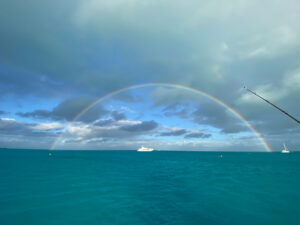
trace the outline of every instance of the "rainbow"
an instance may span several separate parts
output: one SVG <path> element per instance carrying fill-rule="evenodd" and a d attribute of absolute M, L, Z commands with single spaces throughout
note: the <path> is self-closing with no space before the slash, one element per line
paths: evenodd
<path fill-rule="evenodd" d="M 245 124 L 256 136 L 261 142 L 266 150 L 266 151 L 271 152 L 272 152 L 271 148 L 270 147 L 259 132 L 247 121 L 241 114 L 231 107 L 219 99 L 207 93 L 194 88 L 178 84 L 166 83 L 148 83 L 144 84 L 138 84 L 122 88 L 115 91 L 109 93 L 101 97 L 93 102 L 85 108 L 78 113 L 68 124 L 65 129 L 66 130 L 69 126 L 70 124 L 74 122 L 97 104 L 106 99 L 127 90 L 140 88 L 147 87 L 154 87 L 158 86 L 163 87 L 169 87 L 178 88 L 193 92 L 202 95 L 224 107 Z M 50 149 L 51 150 L 55 149 L 56 146 L 64 134 L 64 132 L 62 132 L 55 140 L 51 146 Z"/>

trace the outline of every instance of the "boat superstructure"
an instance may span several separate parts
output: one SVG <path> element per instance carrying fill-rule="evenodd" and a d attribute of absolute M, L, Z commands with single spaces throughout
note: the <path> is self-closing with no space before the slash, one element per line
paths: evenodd
<path fill-rule="evenodd" d="M 284 148 L 281 152 L 282 153 L 290 153 L 290 152 L 287 148 L 285 144 L 283 144 Z"/>
<path fill-rule="evenodd" d="M 150 152 L 154 150 L 153 148 L 147 148 L 143 146 L 142 146 L 136 151 L 143 152 Z"/>

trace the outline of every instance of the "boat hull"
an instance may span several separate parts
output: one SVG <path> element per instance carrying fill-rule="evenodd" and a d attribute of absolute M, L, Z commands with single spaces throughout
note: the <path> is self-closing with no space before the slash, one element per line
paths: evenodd
<path fill-rule="evenodd" d="M 152 152 L 154 150 L 136 150 L 139 152 Z"/>
<path fill-rule="evenodd" d="M 136 151 L 143 152 L 150 152 L 154 150 L 153 148 L 147 148 L 143 146 L 141 147 Z"/>
<path fill-rule="evenodd" d="M 281 153 L 290 153 L 290 152 L 286 150 L 282 150 Z"/>

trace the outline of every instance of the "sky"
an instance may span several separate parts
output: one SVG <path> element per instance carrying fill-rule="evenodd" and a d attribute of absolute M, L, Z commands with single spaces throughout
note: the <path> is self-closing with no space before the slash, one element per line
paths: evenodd
<path fill-rule="evenodd" d="M 280 151 L 284 142 L 292 150 L 300 150 L 300 125 L 244 89 L 244 84 L 300 120 L 300 4 L 298 0 L 281 1 L 277 0 L 208 0 L 198 1 L 154 0 L 79 0 L 49 1 L 30 0 L 26 1 L 1 0 L 0 16 L 0 148 L 57 149 L 115 150 L 137 149 L 142 145 L 160 150 L 239 151 L 266 151 L 262 137 L 273 151 Z M 92 107 L 80 116 L 80 112 L 97 101 Z M 255 128 L 256 132 L 249 128 L 248 123 Z M 150 83 L 154 85 L 142 86 Z M 172 85 L 159 85 L 163 83 Z"/>

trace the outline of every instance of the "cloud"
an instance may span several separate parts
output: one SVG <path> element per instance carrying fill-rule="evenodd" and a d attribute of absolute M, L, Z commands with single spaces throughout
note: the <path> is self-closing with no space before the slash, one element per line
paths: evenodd
<path fill-rule="evenodd" d="M 0 118 L 0 133 L 3 135 L 17 135 L 26 137 L 27 136 L 41 136 L 45 137 L 47 136 L 51 136 L 55 133 L 47 132 L 43 132 L 46 131 L 53 131 L 63 128 L 63 125 L 58 123 L 35 123 L 21 122 L 16 120 L 12 118 Z"/>
<path fill-rule="evenodd" d="M 203 96 L 200 95 L 202 94 L 191 92 L 193 91 L 183 89 L 181 88 L 167 87 L 169 88 L 163 87 L 156 87 L 151 93 L 152 100 L 154 101 L 154 107 L 163 106 L 163 111 L 166 112 L 174 112 L 174 110 L 176 110 L 181 107 L 188 106 L 190 102 L 197 102 L 203 100 Z"/>
<path fill-rule="evenodd" d="M 47 131 L 52 130 L 56 130 L 60 129 L 64 127 L 62 124 L 58 123 L 41 123 L 36 125 L 35 125 L 31 127 L 34 130 Z"/>
<path fill-rule="evenodd" d="M 52 114 L 53 112 L 54 117 L 65 119 L 69 121 L 73 120 L 82 110 L 86 109 L 90 104 L 94 102 L 94 99 L 89 98 L 85 97 L 81 97 L 79 98 L 69 99 L 64 101 L 54 108 Z M 83 115 L 78 118 L 79 121 L 87 122 L 91 122 L 99 118 L 99 117 L 108 113 L 109 112 L 102 107 L 98 105 L 97 105 L 83 114 Z"/>
<path fill-rule="evenodd" d="M 125 131 L 134 132 L 139 132 L 150 131 L 158 127 L 158 124 L 153 120 L 149 121 L 147 121 L 141 122 L 137 124 L 127 125 L 122 126 L 120 129 Z"/>
<path fill-rule="evenodd" d="M 24 112 L 26 113 L 20 112 L 16 113 L 16 115 L 23 117 L 30 117 L 40 119 L 47 118 L 51 118 L 52 116 L 52 115 L 51 111 L 45 110 L 36 110 L 32 112 Z"/>
<path fill-rule="evenodd" d="M 284 134 L 289 133 L 297 127 L 297 124 L 283 114 L 279 111 L 256 96 L 248 92 L 244 92 L 236 101 L 237 106 L 242 114 L 260 131 L 265 134 L 280 133 Z M 282 82 L 276 85 L 272 84 L 258 85 L 252 89 L 260 95 L 288 112 L 296 118 L 300 118 L 298 105 L 294 103 L 297 102 L 297 97 L 300 93 L 299 77 L 299 68 L 289 71 L 284 74 Z M 294 133 L 295 131 L 291 132 Z"/>
<path fill-rule="evenodd" d="M 57 136 L 59 131 L 58 130 L 60 126 L 56 124 L 56 125 L 32 123 L 21 122 L 16 120 L 12 118 L 0 118 L 0 143 L 1 147 L 16 148 L 23 148 L 21 149 L 27 148 L 48 149 L 53 142 Z"/>
<path fill-rule="evenodd" d="M 110 118 L 108 119 L 101 119 L 96 121 L 93 125 L 96 126 L 105 126 L 110 125 L 114 123 L 114 120 Z"/>
<path fill-rule="evenodd" d="M 3 134 L 16 133 L 28 132 L 29 130 L 25 123 L 17 122 L 15 119 L 11 118 L 1 118 L 0 121 L 0 132 Z"/>
<path fill-rule="evenodd" d="M 173 130 L 165 132 L 160 133 L 160 136 L 180 136 L 188 132 L 184 129 L 176 129 L 174 130 Z"/>
<path fill-rule="evenodd" d="M 185 134 L 184 138 L 208 138 L 212 136 L 211 134 L 199 133 L 190 133 L 186 135 Z"/>
<path fill-rule="evenodd" d="M 207 125 L 216 128 L 220 129 L 221 132 L 230 134 L 231 133 L 237 133 L 247 131 L 249 131 L 249 128 L 244 124 L 240 121 L 240 119 L 235 116 L 229 111 L 225 110 L 222 106 L 210 103 L 206 103 L 205 105 L 200 105 L 192 114 L 192 120 L 197 123 L 203 125 Z"/>
<path fill-rule="evenodd" d="M 140 121 L 122 120 L 117 121 L 108 119 L 106 120 L 101 119 L 94 122 L 95 123 L 90 123 L 74 122 L 68 125 L 67 130 L 64 136 L 70 139 L 76 138 L 80 138 L 85 141 L 95 138 L 124 139 L 122 138 L 136 137 L 147 134 L 152 134 L 148 132 L 153 130 L 157 127 L 157 123 L 154 121 L 143 121 L 145 122 Z"/>
<path fill-rule="evenodd" d="M 168 104 L 162 109 L 163 115 L 166 117 L 171 117 L 173 116 L 183 118 L 187 118 L 189 117 L 189 113 L 188 108 L 192 108 L 189 106 L 191 105 L 187 103 L 192 100 L 187 98 L 186 97 L 186 101 L 180 102 L 180 101 L 172 103 L 172 101 Z"/>
<path fill-rule="evenodd" d="M 84 97 L 80 97 L 78 98 L 74 98 L 65 100 L 59 104 L 52 110 L 51 111 L 47 110 L 36 110 L 32 112 L 27 112 L 23 113 L 18 111 L 17 115 L 24 117 L 43 118 L 47 118 L 55 120 L 62 120 L 71 121 L 80 113 L 85 109 L 91 104 L 95 101 L 94 100 L 90 98 Z M 96 106 L 90 109 L 77 119 L 79 121 L 87 122 L 91 122 L 96 120 L 100 117 L 108 113 L 108 111 L 101 106 L 100 105 L 96 105 Z"/>
<path fill-rule="evenodd" d="M 257 86 L 255 90 L 252 90 L 267 99 L 271 99 L 274 101 L 279 100 L 285 97 L 289 94 L 287 89 L 279 88 L 280 87 L 275 87 L 270 84 L 264 84 L 266 85 L 261 85 Z M 249 92 L 245 92 L 237 101 L 239 103 L 264 103 L 258 99 L 258 97 Z"/>
<path fill-rule="evenodd" d="M 58 98 L 62 96 L 68 96 L 73 92 L 70 87 L 50 76 L 42 73 L 38 73 L 22 68 L 15 67 L 15 66 L 10 64 L 4 63 L 0 60 L 0 65 L 2 69 L 0 69 L 0 77 L 1 81 L 0 86 L 0 93 L 3 97 L 4 95 L 13 93 L 13 94 L 23 98 L 32 95 L 36 95 L 40 97 L 49 98 Z M 1 43 L 0 48 L 1 50 Z"/>
<path fill-rule="evenodd" d="M 296 39 L 299 34 L 299 30 L 291 28 L 291 25 L 285 25 L 279 25 L 268 29 L 268 32 L 258 34 L 251 36 L 247 39 L 246 39 L 239 43 L 241 51 L 240 52 L 240 57 L 244 59 L 249 59 L 258 58 L 262 59 L 273 58 L 277 56 L 282 54 L 286 54 L 287 52 L 291 51 L 291 48 L 299 47 L 299 40 Z M 276 37 L 275 39 L 272 37 Z"/>
<path fill-rule="evenodd" d="M 56 131 L 62 127 L 57 124 L 56 125 L 32 123 L 21 122 L 16 120 L 12 118 L 0 118 L 0 133 L 1 138 L 0 142 L 2 145 L 5 144 L 11 145 L 18 144 L 19 147 L 23 148 L 38 147 L 40 143 L 40 147 L 48 148 L 50 143 L 48 142 L 54 140 L 53 138 L 57 136 Z M 22 143 L 24 144 L 22 147 Z"/>
<path fill-rule="evenodd" d="M 126 119 L 126 117 L 124 113 L 116 111 L 113 111 L 111 114 L 114 120 L 119 121 L 117 120 L 122 120 Z"/>

